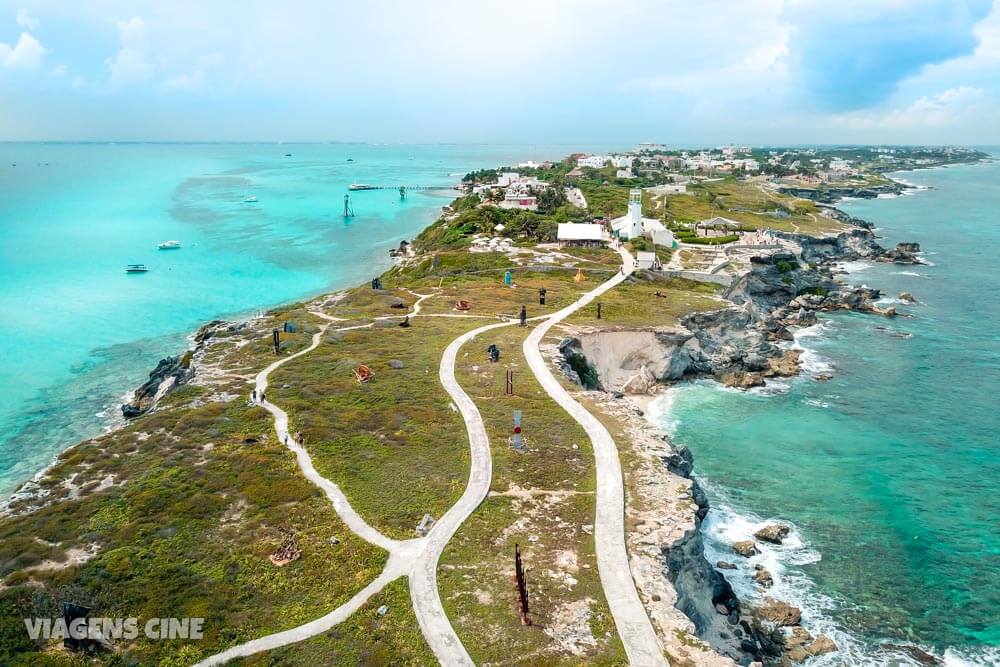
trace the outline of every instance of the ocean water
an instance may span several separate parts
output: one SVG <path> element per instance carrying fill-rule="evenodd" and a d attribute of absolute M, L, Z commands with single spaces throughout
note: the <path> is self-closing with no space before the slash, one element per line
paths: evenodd
<path fill-rule="evenodd" d="M 19 482 L 30 478 L 62 449 L 113 424 L 124 395 L 138 385 L 161 357 L 182 351 L 192 330 L 212 318 L 251 314 L 258 309 L 366 280 L 389 266 L 388 250 L 426 227 L 455 193 L 449 189 L 468 170 L 531 159 L 557 158 L 569 152 L 567 147 L 523 146 L 383 146 L 356 144 L 279 145 L 275 144 L 0 144 L 0 494 L 9 493 Z M 351 193 L 355 218 L 343 218 L 343 197 L 352 181 L 380 185 L 441 186 L 441 190 L 411 191 L 402 202 L 396 189 Z M 184 244 L 181 250 L 157 251 L 157 243 L 173 238 Z M 125 264 L 146 263 L 150 273 L 126 276 Z M 258 197 L 256 204 L 243 202 L 249 194 Z"/>
<path fill-rule="evenodd" d="M 1000 244 L 1000 162 L 899 174 L 895 176 L 929 188 L 898 198 L 847 202 L 841 208 L 875 223 L 885 245 L 917 240 L 925 251 L 928 266 L 851 264 L 848 281 L 882 289 L 885 301 L 913 317 L 889 318 L 841 313 L 797 334 L 795 345 L 805 349 L 806 374 L 745 394 L 703 381 L 674 389 L 654 406 L 662 424 L 695 453 L 695 474 L 705 483 L 713 506 L 704 525 L 711 558 L 738 563 L 742 569 L 729 577 L 743 597 L 760 597 L 750 580 L 753 563 L 761 562 L 775 574 L 774 596 L 800 605 L 807 629 L 829 633 L 843 650 L 812 664 L 917 664 L 899 644 L 917 645 L 952 664 L 1000 664 L 1000 273 L 996 265 Z M 794 529 L 789 540 L 748 562 L 732 554 L 728 546 L 772 519 L 788 522 Z M 911 292 L 921 303 L 910 306 L 894 299 L 901 292 Z M 817 381 L 811 376 L 821 371 L 834 374 L 830 381 Z"/>

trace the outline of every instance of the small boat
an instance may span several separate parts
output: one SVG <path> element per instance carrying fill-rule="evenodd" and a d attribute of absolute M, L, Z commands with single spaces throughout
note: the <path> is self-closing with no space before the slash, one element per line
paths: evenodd
<path fill-rule="evenodd" d="M 143 264 L 128 264 L 125 269 L 125 273 L 139 273 L 148 272 L 149 269 Z"/>
<path fill-rule="evenodd" d="M 244 198 L 244 202 L 247 203 L 255 203 L 259 200 L 258 199 L 255 195 L 249 195 Z"/>
<path fill-rule="evenodd" d="M 283 156 L 288 157 L 292 157 L 292 154 L 291 153 L 287 153 Z"/>
<path fill-rule="evenodd" d="M 367 190 L 372 190 L 377 189 L 376 186 L 371 185 L 367 184 L 352 184 L 347 188 L 352 191 Z"/>
<path fill-rule="evenodd" d="M 169 240 L 158 244 L 158 249 L 163 250 L 181 249 L 181 242 L 174 240 Z"/>
<path fill-rule="evenodd" d="M 354 162 L 353 158 L 347 158 L 346 162 Z"/>

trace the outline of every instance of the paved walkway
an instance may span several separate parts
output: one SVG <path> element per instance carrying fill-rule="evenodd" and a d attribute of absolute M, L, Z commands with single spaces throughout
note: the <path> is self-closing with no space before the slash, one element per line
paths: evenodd
<path fill-rule="evenodd" d="M 462 415 L 465 423 L 471 450 L 471 469 L 468 484 L 462 496 L 433 527 L 410 575 L 411 600 L 424 637 L 442 665 L 473 665 L 471 658 L 455 632 L 442 607 L 436 580 L 438 561 L 445 546 L 460 526 L 483 501 L 489 490 L 492 474 L 492 462 L 489 441 L 481 415 L 475 404 L 455 379 L 455 364 L 458 351 L 466 343 L 485 331 L 512 325 L 514 321 L 483 326 L 464 334 L 453 341 L 446 349 L 442 357 L 439 372 L 440 381 Z"/>
<path fill-rule="evenodd" d="M 414 612 L 427 643 L 443 666 L 474 665 L 443 610 L 435 577 L 441 553 L 456 531 L 487 496 L 492 478 L 492 459 L 484 423 L 476 405 L 454 378 L 458 349 L 484 332 L 518 323 L 513 320 L 481 326 L 456 338 L 444 351 L 439 370 L 440 382 L 462 415 L 469 438 L 471 461 L 470 477 L 463 495 L 434 525 L 427 537 L 402 541 L 389 538 L 370 525 L 353 509 L 340 488 L 317 472 L 307 451 L 288 435 L 288 414 L 268 400 L 261 405 L 273 415 L 277 437 L 293 451 L 303 475 L 323 490 L 346 525 L 357 535 L 389 552 L 387 564 L 378 577 L 341 606 L 322 617 L 301 626 L 246 642 L 200 661 L 195 667 L 207 667 L 302 641 L 326 631 L 347 619 L 386 585 L 400 576 L 408 576 Z M 527 361 L 545 390 L 584 427 L 593 442 L 597 464 L 597 509 L 595 519 L 595 538 L 599 571 L 611 611 L 632 665 L 665 665 L 662 650 L 632 582 L 624 540 L 622 475 L 614 442 L 604 427 L 563 389 L 548 370 L 537 345 L 552 326 L 624 280 L 634 269 L 634 263 L 627 251 L 620 249 L 625 270 L 554 315 L 531 318 L 544 321 L 525 339 L 524 350 Z M 315 334 L 309 347 L 272 363 L 256 376 L 256 388 L 259 393 L 267 389 L 269 374 L 282 365 L 315 349 L 331 325 L 342 320 L 316 311 L 312 313 L 328 322 Z M 418 317 L 423 300 L 432 295 L 414 295 L 419 297 L 408 316 Z M 334 329 L 340 331 L 369 328 L 371 323 Z M 470 315 L 434 314 L 429 316 L 462 318 Z M 405 317 L 400 315 L 375 318 L 381 320 Z"/>
<path fill-rule="evenodd" d="M 609 432 L 589 411 L 571 397 L 551 373 L 539 349 L 539 344 L 551 327 L 621 282 L 634 271 L 634 261 L 625 249 L 618 248 L 623 260 L 624 273 L 615 276 L 567 307 L 553 314 L 531 332 L 522 346 L 529 366 L 546 392 L 584 428 L 592 442 L 595 455 L 597 484 L 594 537 L 599 575 L 615 623 L 631 665 L 648 666 L 666 666 L 662 647 L 636 590 L 631 574 L 625 540 L 624 513 L 624 492 L 621 467 L 616 446 Z"/>
<path fill-rule="evenodd" d="M 461 498 L 435 524 L 425 538 L 399 541 L 389 538 L 367 523 L 354 509 L 338 486 L 317 472 L 307 451 L 289 435 L 288 413 L 268 400 L 260 404 L 273 415 L 275 430 L 279 438 L 294 454 L 304 476 L 324 491 L 339 516 L 353 533 L 389 552 L 388 561 L 380 575 L 345 603 L 322 617 L 297 627 L 243 643 L 198 662 L 195 667 L 207 667 L 302 641 L 322 633 L 347 619 L 387 584 L 402 576 L 409 576 L 413 607 L 422 631 L 431 649 L 444 665 L 473 665 L 472 661 L 447 618 L 442 606 L 436 583 L 437 564 L 443 549 L 456 531 L 487 495 L 491 483 L 492 463 L 488 439 L 480 413 L 473 402 L 458 384 L 454 376 L 456 356 L 461 346 L 484 331 L 516 324 L 516 319 L 483 326 L 464 334 L 453 341 L 444 352 L 439 371 L 440 381 L 462 415 L 468 432 L 471 452 L 471 470 L 468 484 Z M 327 322 L 313 336 L 310 346 L 272 363 L 255 377 L 255 387 L 258 393 L 267 391 L 269 374 L 281 366 L 316 349 L 330 325 L 344 320 L 318 311 L 309 311 Z M 379 320 L 419 317 L 422 302 L 431 295 L 414 294 L 418 299 L 409 313 L 373 318 Z M 373 323 L 335 328 L 334 332 L 371 328 Z M 474 318 L 480 316 L 457 314 L 426 314 L 435 317 Z"/>

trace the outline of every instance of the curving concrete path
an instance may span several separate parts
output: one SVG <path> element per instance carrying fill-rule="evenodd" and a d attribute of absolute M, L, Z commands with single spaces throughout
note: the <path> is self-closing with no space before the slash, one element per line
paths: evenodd
<path fill-rule="evenodd" d="M 469 436 L 471 455 L 471 470 L 468 484 L 460 500 L 442 516 L 426 537 L 402 541 L 389 538 L 367 523 L 354 509 L 338 486 L 318 473 L 307 451 L 296 443 L 289 433 L 288 414 L 269 400 L 259 404 L 274 416 L 274 429 L 280 439 L 294 454 L 304 476 L 324 491 L 338 515 L 353 533 L 389 552 L 389 559 L 380 575 L 346 602 L 329 613 L 309 623 L 243 643 L 202 660 L 194 667 L 207 667 L 302 641 L 326 631 L 350 617 L 387 584 L 402 576 L 409 576 L 412 604 L 425 639 L 443 665 L 473 665 L 472 661 L 447 618 L 437 589 L 436 574 L 437 564 L 444 547 L 460 526 L 488 494 L 492 473 L 492 463 L 488 439 L 480 413 L 470 398 L 458 384 L 454 374 L 456 357 L 461 346 L 484 331 L 516 324 L 516 319 L 479 327 L 455 339 L 444 352 L 439 372 L 441 383 L 463 416 Z M 267 390 L 270 374 L 284 364 L 316 349 L 331 324 L 345 320 L 317 311 L 309 311 L 314 315 L 327 321 L 313 336 L 311 344 L 306 348 L 274 362 L 256 375 L 255 384 L 258 393 Z M 398 319 L 419 316 L 422 302 L 431 296 L 411 293 L 418 297 L 409 313 L 372 318 L 376 320 Z M 429 317 L 480 318 L 484 316 L 457 314 L 425 314 Z M 371 328 L 373 323 L 335 328 L 334 332 Z"/>
<path fill-rule="evenodd" d="M 466 333 L 451 342 L 443 354 L 439 370 L 439 380 L 464 418 L 471 451 L 471 461 L 469 481 L 461 498 L 439 519 L 426 538 L 426 544 L 418 556 L 410 576 L 411 600 L 424 637 L 443 666 L 473 665 L 471 658 L 455 632 L 443 609 L 436 581 L 437 566 L 442 551 L 459 527 L 484 500 L 489 490 L 492 474 L 492 462 L 489 441 L 481 415 L 473 401 L 455 379 L 455 364 L 458 351 L 467 342 L 484 332 L 517 323 L 510 321 L 480 327 Z"/>
<path fill-rule="evenodd" d="M 317 472 L 308 453 L 288 435 L 288 414 L 268 400 L 260 404 L 274 416 L 275 432 L 294 454 L 304 475 L 325 492 L 341 519 L 355 534 L 389 552 L 388 562 L 380 575 L 344 604 L 316 620 L 291 629 L 246 642 L 200 661 L 195 667 L 206 667 L 295 643 L 317 635 L 346 620 L 387 584 L 401 576 L 409 576 L 412 606 L 426 641 L 442 665 L 474 665 L 443 610 L 435 574 L 442 551 L 461 525 L 486 498 L 492 479 L 492 462 L 488 438 L 479 409 L 455 379 L 456 358 L 461 346 L 487 331 L 517 324 L 517 319 L 478 327 L 454 339 L 443 353 L 438 378 L 464 418 L 471 454 L 470 478 L 461 498 L 438 520 L 425 538 L 399 541 L 387 537 L 368 524 L 353 508 L 338 486 Z M 631 579 L 624 537 L 624 493 L 617 449 L 607 430 L 562 388 L 548 369 L 537 347 L 540 341 L 555 324 L 624 280 L 635 268 L 629 252 L 619 249 L 623 259 L 623 271 L 554 315 L 529 318 L 533 321 L 544 320 L 527 338 L 523 348 L 528 363 L 545 390 L 584 427 L 593 442 L 597 464 L 597 509 L 595 517 L 595 540 L 600 578 L 631 665 L 665 665 L 661 648 Z M 269 365 L 255 377 L 258 392 L 266 390 L 270 373 L 280 366 L 315 349 L 331 325 L 344 320 L 316 311 L 309 311 L 328 322 L 314 335 L 310 346 Z M 418 317 L 423 300 L 433 295 L 412 294 L 419 297 L 408 315 Z M 460 314 L 427 314 L 436 317 L 474 318 L 482 316 Z M 336 328 L 340 331 L 370 328 L 374 323 Z M 373 318 L 379 320 L 402 318 L 405 314 Z"/>
<path fill-rule="evenodd" d="M 626 279 L 634 270 L 634 258 L 623 248 L 617 248 L 623 259 L 623 271 L 565 308 L 551 315 L 531 332 L 522 345 L 527 363 L 546 392 L 584 428 L 592 442 L 595 456 L 597 485 L 594 537 L 599 576 L 615 623 L 631 665 L 648 666 L 666 666 L 663 649 L 640 599 L 632 578 L 625 540 L 624 511 L 624 491 L 621 466 L 616 446 L 609 432 L 589 411 L 571 397 L 551 373 L 539 349 L 539 344 L 551 327 Z"/>

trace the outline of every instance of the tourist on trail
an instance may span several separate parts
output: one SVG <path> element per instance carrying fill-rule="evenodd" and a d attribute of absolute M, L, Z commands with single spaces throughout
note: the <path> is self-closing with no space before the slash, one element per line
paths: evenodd
<path fill-rule="evenodd" d="M 264 393 L 265 392 L 261 391 L 260 396 L 260 401 L 262 405 L 266 402 L 266 398 Z"/>
<path fill-rule="evenodd" d="M 520 326 L 525 327 L 527 318 L 526 308 L 523 304 L 520 313 Z"/>
<path fill-rule="evenodd" d="M 411 326 L 410 321 L 409 315 L 407 315 L 399 325 L 400 327 L 407 328 Z"/>
<path fill-rule="evenodd" d="M 256 390 L 255 388 L 252 392 L 251 397 L 251 403 L 255 403 L 257 399 Z"/>

